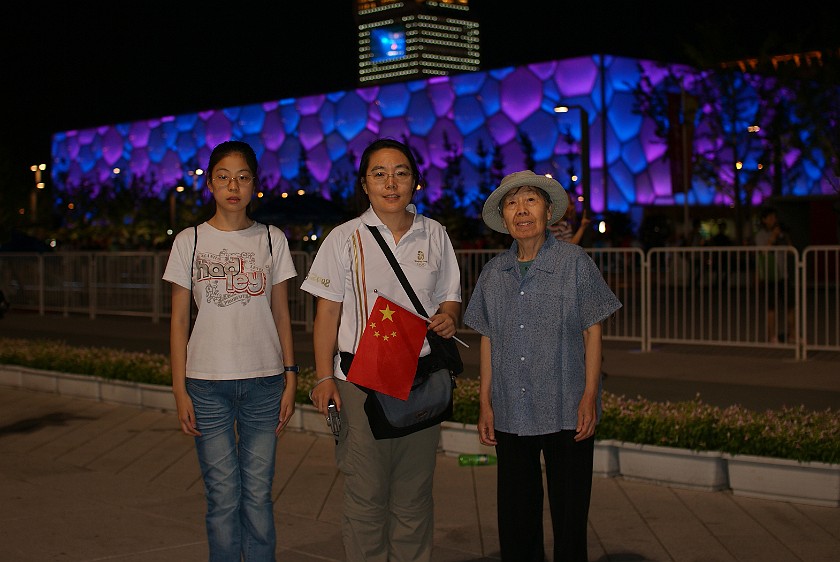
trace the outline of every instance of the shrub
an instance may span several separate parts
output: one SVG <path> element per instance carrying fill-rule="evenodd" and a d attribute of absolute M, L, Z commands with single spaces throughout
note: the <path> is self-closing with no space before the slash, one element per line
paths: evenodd
<path fill-rule="evenodd" d="M 833 463 L 840 463 L 840 415 L 830 408 L 823 411 L 806 410 L 803 406 L 758 412 L 735 405 L 724 409 L 703 403 L 697 395 L 694 400 L 679 402 L 655 402 L 640 398 L 631 399 L 604 392 L 602 417 L 596 429 L 596 438 L 680 448 Z M 39 369 L 151 384 L 171 385 L 171 378 L 168 357 L 160 354 L 117 351 L 105 348 L 80 347 L 49 341 L 0 338 L 0 364 L 11 364 Z M 454 393 L 453 421 L 466 424 L 476 424 L 478 417 L 479 380 L 459 378 Z M 299 375 L 296 402 L 309 405 L 308 394 L 316 380 L 314 368 L 302 368 Z"/>
<path fill-rule="evenodd" d="M 840 415 L 830 408 L 823 411 L 811 411 L 802 406 L 756 412 L 737 405 L 723 409 L 703 403 L 697 395 L 694 400 L 674 403 L 649 401 L 642 398 L 630 399 L 605 392 L 603 398 L 604 406 L 602 418 L 596 430 L 596 438 L 670 447 L 678 447 L 701 451 L 719 451 L 727 453 L 774 457 L 805 461 L 840 463 Z"/>
<path fill-rule="evenodd" d="M 168 357 L 160 354 L 120 351 L 107 348 L 71 346 L 65 343 L 48 340 L 32 340 L 0 338 L 0 364 L 9 364 L 59 372 L 90 375 L 110 379 L 152 384 L 171 385 L 171 376 Z"/>

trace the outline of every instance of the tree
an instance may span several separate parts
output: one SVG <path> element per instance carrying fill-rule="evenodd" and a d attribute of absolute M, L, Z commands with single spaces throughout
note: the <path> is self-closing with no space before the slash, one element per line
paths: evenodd
<path fill-rule="evenodd" d="M 679 123 L 675 121 L 673 111 L 669 111 L 668 97 L 689 95 L 697 100 L 697 110 L 682 117 L 693 125 L 694 135 L 689 141 L 690 157 L 689 165 L 693 175 L 734 205 L 736 217 L 736 236 L 739 243 L 744 244 L 745 220 L 749 216 L 752 202 L 784 191 L 784 186 L 794 184 L 802 172 L 801 154 L 810 151 L 802 147 L 798 153 L 789 149 L 794 146 L 795 131 L 803 125 L 792 120 L 796 109 L 803 102 L 795 91 L 785 87 L 780 80 L 730 67 L 705 70 L 682 66 L 665 66 L 666 77 L 655 84 L 642 68 L 640 81 L 634 92 L 639 112 L 654 121 L 656 134 L 664 141 Z M 665 155 L 672 159 L 680 157 L 670 145 Z M 807 144 L 812 135 L 807 135 L 798 141 Z"/>
<path fill-rule="evenodd" d="M 535 171 L 536 161 L 534 157 L 535 153 L 533 142 L 528 134 L 522 131 L 518 136 L 518 142 L 524 155 L 524 161 L 525 169 Z"/>
<path fill-rule="evenodd" d="M 491 165 L 487 163 L 491 153 L 479 137 L 476 147 L 476 153 L 479 159 L 477 170 L 479 178 L 475 197 L 470 200 L 468 207 L 470 216 L 480 219 L 482 212 L 484 202 L 497 184 L 492 176 Z"/>
<path fill-rule="evenodd" d="M 469 227 L 467 223 L 470 219 L 466 215 L 464 211 L 464 180 L 462 174 L 463 153 L 458 146 L 450 141 L 448 135 L 444 130 L 442 140 L 444 149 L 447 154 L 440 197 L 431 203 L 430 210 L 433 216 L 445 226 L 454 243 L 469 239 Z"/>
<path fill-rule="evenodd" d="M 802 65 L 783 64 L 778 71 L 779 79 L 784 85 L 798 94 L 798 103 L 794 108 L 796 121 L 803 126 L 803 134 L 790 136 L 790 145 L 801 152 L 805 160 L 813 164 L 815 169 L 823 171 L 823 177 L 833 188 L 835 192 L 840 193 L 840 52 L 829 50 L 810 54 L 814 57 L 802 60 Z"/>

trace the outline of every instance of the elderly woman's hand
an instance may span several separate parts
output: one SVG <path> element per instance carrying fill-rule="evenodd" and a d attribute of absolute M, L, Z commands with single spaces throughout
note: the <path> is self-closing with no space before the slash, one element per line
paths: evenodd
<path fill-rule="evenodd" d="M 576 434 L 574 438 L 575 441 L 581 441 L 593 436 L 595 432 L 595 428 L 597 419 L 596 408 L 596 403 L 595 399 L 584 396 L 579 405 L 578 410 L 578 418 L 576 428 Z"/>

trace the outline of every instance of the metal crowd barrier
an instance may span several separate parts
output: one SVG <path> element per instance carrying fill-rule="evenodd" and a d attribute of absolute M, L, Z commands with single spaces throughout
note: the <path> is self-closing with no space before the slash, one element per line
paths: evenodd
<path fill-rule="evenodd" d="M 794 248 L 748 247 L 655 248 L 645 252 L 638 248 L 589 248 L 588 252 L 624 306 L 604 324 L 604 339 L 637 343 L 642 351 L 650 351 L 653 344 L 686 344 L 789 349 L 798 360 L 817 350 L 840 351 L 840 246 L 809 246 L 800 253 Z M 170 317 L 170 286 L 161 279 L 169 252 L 59 252 L 53 253 L 0 253 L 0 287 L 14 308 L 48 314 L 116 315 L 146 317 L 157 323 Z M 312 331 L 315 308 L 314 298 L 299 289 L 299 283 L 308 270 L 315 254 L 292 251 L 299 277 L 290 292 L 292 323 Z M 503 250 L 456 250 L 461 272 L 463 307 L 467 304 L 483 265 Z M 469 331 L 463 324 L 458 329 Z"/>

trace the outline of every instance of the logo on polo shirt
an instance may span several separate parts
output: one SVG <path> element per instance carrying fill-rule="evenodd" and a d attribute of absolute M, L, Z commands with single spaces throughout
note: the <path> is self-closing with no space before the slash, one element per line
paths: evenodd
<path fill-rule="evenodd" d="M 330 284 L 330 279 L 318 276 L 310 272 L 306 277 L 306 279 L 322 285 L 326 288 L 329 288 Z"/>

